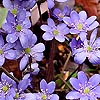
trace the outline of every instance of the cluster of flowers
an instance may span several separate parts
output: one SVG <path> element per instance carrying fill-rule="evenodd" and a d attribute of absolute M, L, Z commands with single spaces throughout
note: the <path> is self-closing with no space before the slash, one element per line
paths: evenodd
<path fill-rule="evenodd" d="M 33 67 L 35 63 L 36 67 L 37 65 L 36 61 L 41 61 L 43 57 L 43 52 L 45 49 L 45 47 L 43 43 L 34 44 L 37 42 L 37 38 L 35 34 L 29 29 L 31 27 L 31 23 L 29 19 L 30 13 L 27 9 L 31 9 L 29 8 L 34 5 L 35 1 L 34 0 L 22 1 L 16 0 L 12 1 L 8 0 L 3 0 L 3 3 L 4 7 L 8 9 L 8 13 L 7 15 L 6 22 L 2 25 L 2 29 L 5 31 L 6 35 L 6 39 L 7 43 L 5 45 L 2 35 L 0 35 L 0 66 L 2 66 L 4 64 L 5 60 L 5 58 L 10 59 L 17 59 L 21 57 L 20 65 L 20 70 L 26 69 L 25 68 L 29 61 L 29 59 L 31 56 L 34 61 L 33 63 L 32 61 L 32 65 Z"/>
<path fill-rule="evenodd" d="M 43 78 L 40 83 L 40 88 L 42 92 L 36 93 L 24 93 L 24 89 L 25 91 L 28 86 L 31 86 L 31 74 L 37 74 L 39 72 L 38 63 L 35 61 L 41 61 L 43 57 L 43 52 L 45 49 L 45 45 L 42 43 L 35 44 L 37 41 L 37 37 L 29 28 L 31 27 L 31 23 L 29 17 L 31 16 L 31 12 L 30 14 L 29 9 L 33 7 L 35 5 L 36 1 L 37 0 L 3 0 L 3 5 L 8 11 L 8 13 L 5 22 L 2 26 L 3 32 L 6 34 L 1 34 L 0 37 L 0 64 L 1 68 L 2 66 L 5 62 L 6 59 L 13 60 L 15 60 L 21 58 L 19 66 L 20 68 L 20 70 L 24 70 L 29 62 L 30 58 L 32 58 L 31 68 L 33 69 L 33 72 L 30 74 L 26 74 L 23 78 L 18 84 L 4 73 L 3 72 L 1 76 L 0 87 L 0 100 L 55 100 L 53 99 L 58 100 L 59 98 L 60 97 L 56 94 L 51 94 L 54 92 L 55 88 L 55 82 L 53 82 L 53 81 L 47 84 L 47 83 Z M 13 76 L 13 73 L 9 73 L 12 74 Z M 6 39 L 5 37 L 6 35 Z"/>
<path fill-rule="evenodd" d="M 15 60 L 21 58 L 19 66 L 21 71 L 24 70 L 29 62 L 30 58 L 32 58 L 31 68 L 33 68 L 34 69 L 32 73 L 33 74 L 37 74 L 39 71 L 38 65 L 37 61 L 41 61 L 43 58 L 43 51 L 45 50 L 45 46 L 43 43 L 39 43 L 35 44 L 37 41 L 37 37 L 29 28 L 31 27 L 31 23 L 29 19 L 31 15 L 29 11 L 29 9 L 35 5 L 36 1 L 37 0 L 3 0 L 3 4 L 6 9 L 8 9 L 8 12 L 7 17 L 5 23 L 1 26 L 4 31 L 5 35 L 0 34 L 0 66 L 4 65 L 5 59 Z M 94 64 L 99 64 L 100 62 L 100 49 L 99 51 L 100 45 L 99 47 L 100 38 L 96 39 L 97 31 L 95 28 L 99 26 L 99 24 L 96 20 L 96 16 L 92 16 L 88 18 L 87 19 L 87 15 L 85 11 L 80 11 L 80 13 L 75 12 L 77 11 L 71 10 L 69 15 L 67 15 L 68 9 L 67 7 L 64 7 L 63 11 L 57 8 L 53 9 L 53 14 L 52 16 L 56 18 L 58 20 L 59 24 L 57 25 L 52 18 L 48 18 L 47 21 L 47 25 L 42 25 L 41 28 L 45 32 L 42 37 L 44 40 L 49 41 L 55 38 L 56 40 L 60 42 L 64 42 L 66 39 L 69 40 L 66 35 L 70 33 L 73 34 L 77 34 L 79 39 L 75 38 L 74 37 L 70 43 L 70 46 L 72 50 L 72 53 L 74 57 L 74 61 L 79 64 L 83 63 L 87 57 L 90 62 Z M 0 88 L 0 100 L 59 100 L 59 96 L 56 94 L 51 94 L 54 92 L 55 88 L 55 82 L 51 82 L 47 84 L 47 83 L 44 79 L 40 81 L 40 86 L 41 92 L 37 93 L 24 93 L 24 89 L 25 91 L 28 86 L 31 86 L 31 81 L 30 74 L 27 74 L 18 84 L 3 73 L 2 73 L 1 77 Z M 82 71 L 78 73 L 78 79 L 74 78 L 71 78 L 70 81 L 71 85 L 73 86 L 75 90 L 71 92 L 70 92 L 66 95 L 66 99 L 76 99 L 89 100 L 87 99 L 93 100 L 97 100 L 97 98 L 100 98 L 100 86 L 96 86 L 100 83 L 100 75 L 96 74 L 91 77 L 88 82 L 86 75 Z M 48 6 L 48 7 L 52 12 L 52 8 L 55 6 L 54 0 L 47 0 Z M 91 35 L 90 40 L 91 41 L 87 40 L 87 32 L 93 30 L 94 28 L 94 30 Z M 59 2 L 64 2 L 68 0 L 55 0 Z M 6 36 L 6 41 L 4 41 L 4 36 Z"/>
<path fill-rule="evenodd" d="M 88 18 L 87 19 L 87 14 L 85 11 L 81 11 L 78 13 L 74 10 L 70 11 L 70 13 L 68 16 L 67 13 L 68 10 L 65 6 L 62 12 L 59 8 L 57 8 L 53 9 L 53 16 L 58 20 L 60 24 L 59 23 L 56 27 L 54 20 L 50 18 L 48 18 L 47 23 L 49 25 L 43 25 L 42 24 L 41 29 L 46 32 L 42 36 L 44 40 L 48 41 L 53 39 L 54 37 L 57 41 L 62 42 L 64 42 L 66 38 L 68 41 L 68 39 L 66 36 L 66 34 L 77 34 L 77 38 L 72 38 L 71 43 L 70 41 L 70 46 L 72 50 L 72 55 L 74 56 L 74 60 L 77 64 L 81 64 L 85 61 L 86 57 L 92 64 L 100 64 L 100 38 L 98 38 L 96 39 L 97 32 L 97 28 L 99 25 L 99 24 L 96 20 L 96 16 L 92 16 Z M 100 98 L 100 93 L 99 95 L 100 90 L 100 86 L 97 85 L 100 83 L 100 75 L 98 74 L 93 75 L 89 80 L 89 82 L 84 72 L 83 71 L 79 71 L 81 72 L 78 72 L 78 79 L 76 78 L 70 78 L 70 82 L 73 87 L 76 90 L 74 90 L 70 92 L 66 95 L 66 99 L 79 99 L 80 97 L 80 100 L 97 100 L 97 98 Z M 93 29 L 93 31 L 90 37 L 90 40 L 87 39 L 87 32 L 92 31 Z M 50 9 L 54 7 L 54 6 L 53 2 L 52 4 L 50 3 L 51 5 L 48 4 Z"/>
<path fill-rule="evenodd" d="M 100 75 L 98 74 L 93 75 L 89 80 L 87 78 L 84 72 L 83 71 L 79 71 L 81 72 L 78 72 L 78 79 L 76 78 L 70 78 L 70 82 L 73 87 L 75 90 L 74 90 L 70 92 L 66 95 L 66 99 L 79 99 L 80 97 L 80 100 L 97 100 L 97 98 L 100 98 L 100 92 L 99 94 L 100 90 L 100 86 L 97 85 L 100 83 Z"/>
<path fill-rule="evenodd" d="M 31 79 L 29 75 L 28 74 L 24 76 L 22 80 L 18 82 L 20 83 L 19 84 L 15 84 L 17 83 L 6 75 L 7 74 L 2 73 L 1 77 L 0 86 L 0 100 L 59 100 L 59 96 L 57 94 L 53 94 L 53 93 L 55 89 L 55 83 L 56 82 L 52 81 L 47 84 L 47 83 L 43 78 L 40 83 L 40 88 L 41 92 L 35 93 L 25 93 L 24 90 L 29 86 L 31 86 Z M 70 78 L 70 82 L 73 87 L 76 90 L 74 90 L 70 92 L 66 95 L 66 99 L 79 99 L 80 97 L 80 100 L 97 100 L 97 98 L 100 98 L 100 86 L 97 85 L 100 83 L 100 75 L 98 74 L 93 75 L 89 80 L 87 78 L 84 72 L 83 71 L 79 71 L 81 72 L 78 72 L 78 79 L 76 78 Z M 12 74 L 11 72 L 10 74 Z"/>
<path fill-rule="evenodd" d="M 70 46 L 72 50 L 72 54 L 74 57 L 74 61 L 78 64 L 82 64 L 85 60 L 87 57 L 89 61 L 93 64 L 100 64 L 100 52 L 99 48 L 100 48 L 99 44 L 100 42 L 100 38 L 97 38 L 96 40 L 97 31 L 98 30 L 94 28 L 96 28 L 100 25 L 99 24 L 96 20 L 96 16 L 92 16 L 88 18 L 87 17 L 87 13 L 84 11 L 80 11 L 78 14 L 75 10 L 71 10 L 69 15 L 67 15 L 68 9 L 67 7 L 64 7 L 63 11 L 59 10 L 61 9 L 55 8 L 53 11 L 53 15 L 51 16 L 53 16 L 58 20 L 60 24 L 59 23 L 56 27 L 54 20 L 50 18 L 49 17 L 47 21 L 48 25 L 42 25 L 41 28 L 43 31 L 47 31 L 42 35 L 44 36 L 42 36 L 44 40 L 48 41 L 53 39 L 54 37 L 57 41 L 62 42 L 64 42 L 66 38 L 68 41 L 69 39 L 65 36 L 70 33 L 71 34 L 76 34 L 79 36 L 76 38 L 72 38 L 72 41 L 70 42 Z M 95 29 L 92 33 L 90 38 L 90 42 L 88 39 L 87 41 L 87 32 L 92 30 Z M 49 3 L 51 4 L 47 4 L 49 5 L 49 9 L 52 9 L 50 8 L 54 7 L 53 3 Z"/>
<path fill-rule="evenodd" d="M 55 88 L 55 82 L 52 81 L 47 84 L 47 82 L 43 79 L 41 80 L 40 85 L 41 92 L 35 93 L 26 93 L 25 94 L 24 89 L 25 91 L 28 86 L 31 86 L 31 79 L 29 78 L 30 76 L 28 74 L 24 76 L 22 80 L 18 82 L 20 83 L 16 84 L 16 82 L 10 78 L 4 73 L 3 72 L 1 76 L 0 87 L 0 100 L 59 100 L 59 96 L 56 94 L 51 94 L 54 92 Z M 12 74 L 11 72 L 10 74 Z"/>

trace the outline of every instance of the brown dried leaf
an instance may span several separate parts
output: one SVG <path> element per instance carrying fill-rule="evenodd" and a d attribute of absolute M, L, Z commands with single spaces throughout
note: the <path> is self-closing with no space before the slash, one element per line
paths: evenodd
<path fill-rule="evenodd" d="M 88 16 L 90 16 L 94 15 L 98 16 L 97 7 L 99 0 L 75 0 L 76 5 L 81 5 L 83 8 L 88 14 Z"/>
<path fill-rule="evenodd" d="M 12 72 L 13 72 L 14 76 L 19 79 L 21 78 L 21 73 L 18 66 L 19 64 L 17 60 L 7 60 L 6 58 L 6 61 L 3 66 L 7 71 Z"/>

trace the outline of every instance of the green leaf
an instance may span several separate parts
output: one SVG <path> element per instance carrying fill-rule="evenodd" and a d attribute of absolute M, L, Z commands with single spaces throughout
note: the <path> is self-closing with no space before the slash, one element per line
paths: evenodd
<path fill-rule="evenodd" d="M 89 72 L 98 71 L 95 69 L 87 68 L 86 71 Z"/>
<path fill-rule="evenodd" d="M 77 72 L 75 72 L 72 76 L 72 77 L 76 77 L 77 76 Z M 71 71 L 69 76 L 73 73 Z"/>
<path fill-rule="evenodd" d="M 8 12 L 6 8 L 0 8 L 0 27 L 1 29 L 2 25 L 6 18 L 7 14 L 7 12 Z"/>
<path fill-rule="evenodd" d="M 59 87 L 63 84 L 62 80 L 58 79 L 54 82 L 57 84 L 58 88 Z"/>

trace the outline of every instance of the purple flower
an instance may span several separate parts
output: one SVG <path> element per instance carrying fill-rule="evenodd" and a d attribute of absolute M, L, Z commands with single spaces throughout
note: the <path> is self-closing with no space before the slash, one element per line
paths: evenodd
<path fill-rule="evenodd" d="M 16 16 L 19 11 L 21 8 L 19 5 L 21 3 L 17 0 L 12 1 L 10 0 L 3 0 L 3 6 L 9 10 L 12 14 Z M 24 10 L 26 9 L 21 9 Z"/>
<path fill-rule="evenodd" d="M 0 87 L 0 100 L 8 100 L 10 92 L 10 90 L 16 86 L 16 82 L 10 78 L 4 73 L 3 72 L 1 76 Z M 11 72 L 10 74 L 12 74 Z"/>
<path fill-rule="evenodd" d="M 81 11 L 79 14 L 75 11 L 73 11 L 70 13 L 70 17 L 64 17 L 63 20 L 70 28 L 71 26 L 70 33 L 73 34 L 77 34 L 81 37 L 79 38 L 85 38 L 87 34 L 87 33 L 85 32 L 90 31 L 92 30 L 98 26 L 99 26 L 99 24 L 96 20 L 95 22 L 96 18 L 96 16 L 92 16 L 87 19 L 87 15 L 85 11 Z"/>
<path fill-rule="evenodd" d="M 12 0 L 14 1 L 8 0 L 3 0 L 3 6 L 9 10 L 7 11 L 10 11 L 14 16 L 18 16 L 16 15 L 18 14 L 20 10 L 22 10 L 26 12 L 26 16 L 30 16 L 29 12 L 30 13 L 31 12 L 25 10 L 28 10 L 33 7 L 36 1 L 34 0 L 29 0 L 25 1 L 25 0 L 24 1 L 20 0 Z M 24 16 L 24 15 L 23 14 L 23 16 Z"/>
<path fill-rule="evenodd" d="M 34 6 L 36 2 L 36 0 L 19 0 L 23 2 L 20 2 L 20 5 L 21 7 L 26 9 L 27 10 L 31 9 L 33 6 L 34 8 Z"/>
<path fill-rule="evenodd" d="M 79 99 L 80 97 L 80 100 L 97 100 L 97 98 L 100 98 L 100 86 L 97 85 L 100 83 L 100 75 L 98 74 L 93 75 L 89 80 L 87 78 L 84 72 L 83 71 L 79 71 L 81 72 L 78 72 L 78 79 L 76 78 L 70 78 L 70 82 L 73 87 L 75 90 L 74 90 L 70 92 L 66 95 L 66 99 Z"/>
<path fill-rule="evenodd" d="M 36 63 L 32 62 L 34 63 L 31 63 L 31 70 L 29 65 L 28 67 L 27 65 L 27 69 L 26 67 L 25 72 L 28 73 L 24 76 L 27 77 L 32 77 L 30 76 L 37 75 L 38 74 L 40 70 L 38 66 L 39 66 L 38 63 L 34 62 Z M 32 78 L 30 78 L 30 79 L 31 79 Z"/>
<path fill-rule="evenodd" d="M 83 42 L 79 39 L 77 40 L 76 38 L 72 38 L 72 41 L 70 42 L 70 46 L 73 53 L 75 50 L 76 49 L 83 47 Z"/>
<path fill-rule="evenodd" d="M 33 63 L 32 62 L 31 67 L 33 71 L 32 74 L 35 75 L 37 75 L 40 70 L 38 66 L 38 63 Z"/>
<path fill-rule="evenodd" d="M 41 91 L 40 93 L 36 93 L 36 100 L 59 100 L 59 96 L 56 94 L 51 94 L 54 92 L 55 88 L 55 83 L 56 82 L 52 81 L 47 84 L 47 83 L 43 78 L 40 83 L 40 87 Z"/>
<path fill-rule="evenodd" d="M 49 9 L 53 8 L 55 4 L 54 5 L 54 0 L 47 0 L 48 7 Z"/>
<path fill-rule="evenodd" d="M 11 90 L 13 91 L 13 95 L 12 93 L 14 99 L 17 100 L 15 99 L 20 100 L 22 99 L 22 100 L 26 98 L 25 95 L 24 91 L 30 84 L 30 80 L 28 79 L 24 79 L 22 80 L 21 80 L 16 88 L 17 89 Z"/>
<path fill-rule="evenodd" d="M 100 49 L 99 51 L 100 45 L 100 38 L 97 38 L 96 40 L 97 30 L 96 28 L 92 33 L 90 39 L 91 40 L 88 40 L 86 39 L 80 42 L 80 46 L 79 47 L 75 47 L 75 43 L 78 43 L 74 41 L 78 41 L 76 40 L 73 41 L 72 39 L 72 43 L 71 41 L 70 45 L 73 50 L 73 52 L 72 52 L 74 56 L 74 61 L 79 64 L 83 63 L 85 61 L 86 57 L 87 57 L 89 61 L 93 64 L 100 64 Z"/>
<path fill-rule="evenodd" d="M 27 28 L 30 28 L 31 26 L 31 24 L 29 19 L 25 17 L 27 16 L 24 16 L 25 14 L 25 12 L 21 10 L 20 10 L 19 14 L 18 12 L 16 19 L 14 16 L 14 15 L 9 12 L 8 11 L 7 22 L 5 24 L 4 23 L 2 27 L 8 34 L 6 38 L 6 41 L 12 43 L 14 43 L 17 39 L 18 41 L 18 37 L 21 43 L 21 45 L 28 44 L 26 43 L 27 41 L 27 35 L 33 34 L 32 33 L 32 31 Z"/>
<path fill-rule="evenodd" d="M 24 100 L 36 100 L 36 95 L 33 94 L 33 93 L 25 93 L 25 99 Z M 23 100 L 23 99 L 22 100 Z"/>
<path fill-rule="evenodd" d="M 35 62 L 31 63 L 31 70 L 30 72 L 30 67 L 29 65 L 25 71 L 26 71 L 26 72 L 31 74 L 32 75 L 37 75 L 38 74 L 40 70 L 38 66 L 39 66 L 38 63 L 33 63 Z"/>
<path fill-rule="evenodd" d="M 54 38 L 60 42 L 64 42 L 66 38 L 67 39 L 68 39 L 65 35 L 69 33 L 69 28 L 63 23 L 60 24 L 56 26 L 54 22 L 51 18 L 50 19 L 49 17 L 47 21 L 48 25 L 42 25 L 41 28 L 43 31 L 47 31 L 42 35 L 44 36 L 42 36 L 44 40 L 48 41 L 53 39 Z"/>
<path fill-rule="evenodd" d="M 45 49 L 45 47 L 43 43 L 39 43 L 35 45 L 35 44 L 37 40 L 37 39 L 36 35 L 32 33 L 33 34 L 29 34 L 27 37 L 28 42 L 27 40 L 26 44 L 23 45 L 23 48 L 20 44 L 20 42 L 18 42 L 15 48 L 17 52 L 18 56 L 17 58 L 23 56 L 20 62 L 20 70 L 23 70 L 26 66 L 28 63 L 30 57 L 33 57 L 31 58 L 35 61 L 41 61 L 42 60 L 44 56 L 43 57 L 43 52 Z"/>
<path fill-rule="evenodd" d="M 16 87 L 11 89 L 10 92 L 8 99 L 9 100 L 31 100 L 36 97 L 31 93 L 24 93 L 24 90 L 29 86 L 31 81 L 29 80 L 31 79 L 26 78 L 22 80 L 21 80 L 17 86 L 16 84 Z"/>
<path fill-rule="evenodd" d="M 2 36 L 0 34 L 0 66 L 2 66 L 4 64 L 5 60 L 5 58 L 8 59 L 12 60 L 16 58 L 16 54 L 15 50 L 11 49 L 16 45 L 14 44 L 8 43 L 4 44 L 4 41 Z"/>
<path fill-rule="evenodd" d="M 62 12 L 60 9 L 56 8 L 53 10 L 53 16 L 55 17 L 60 21 L 62 21 L 68 11 L 68 7 L 65 6 Z"/>

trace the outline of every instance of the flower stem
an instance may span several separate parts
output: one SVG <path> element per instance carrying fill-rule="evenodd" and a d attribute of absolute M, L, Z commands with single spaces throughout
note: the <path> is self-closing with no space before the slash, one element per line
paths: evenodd
<path fill-rule="evenodd" d="M 30 55 L 29 59 L 29 63 L 30 71 L 31 74 L 31 69 L 32 57 Z"/>

